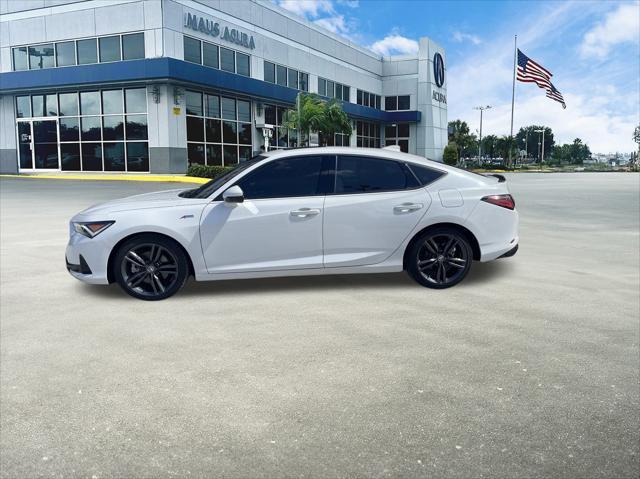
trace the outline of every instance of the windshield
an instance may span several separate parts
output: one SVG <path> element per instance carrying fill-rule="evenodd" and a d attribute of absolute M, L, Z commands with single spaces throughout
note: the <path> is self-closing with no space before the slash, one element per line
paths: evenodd
<path fill-rule="evenodd" d="M 221 176 L 213 179 L 197 188 L 181 192 L 179 196 L 186 198 L 208 198 L 210 195 L 224 184 L 260 161 L 267 157 L 262 155 L 257 155 L 250 160 L 240 163 L 231 170 Z"/>

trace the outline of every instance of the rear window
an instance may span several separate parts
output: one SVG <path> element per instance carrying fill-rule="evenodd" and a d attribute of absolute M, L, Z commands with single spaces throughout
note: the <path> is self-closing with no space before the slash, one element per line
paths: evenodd
<path fill-rule="evenodd" d="M 409 166 L 420 182 L 423 187 L 435 181 L 447 173 L 444 172 L 415 164 L 409 164 Z"/>
<path fill-rule="evenodd" d="M 415 178 L 404 164 L 391 160 L 358 156 L 339 156 L 335 187 L 335 194 L 362 193 L 411 189 L 419 186 Z"/>

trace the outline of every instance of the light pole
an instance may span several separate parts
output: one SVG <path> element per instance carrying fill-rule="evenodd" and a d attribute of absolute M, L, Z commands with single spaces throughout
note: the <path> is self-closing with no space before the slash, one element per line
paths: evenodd
<path fill-rule="evenodd" d="M 535 132 L 542 133 L 542 143 L 540 159 L 540 163 L 542 163 L 544 160 L 544 138 L 545 128 L 539 130 L 535 130 Z"/>
<path fill-rule="evenodd" d="M 480 162 L 481 161 L 482 135 L 482 129 L 483 111 L 486 110 L 493 108 L 489 105 L 485 105 L 487 106 L 479 106 L 472 108 L 475 110 L 479 110 L 480 112 L 480 119 L 479 140 L 479 156 L 478 161 Z"/>

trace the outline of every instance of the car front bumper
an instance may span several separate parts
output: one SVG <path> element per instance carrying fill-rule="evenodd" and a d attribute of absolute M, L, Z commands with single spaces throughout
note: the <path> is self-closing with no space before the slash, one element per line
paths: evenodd
<path fill-rule="evenodd" d="M 101 240 L 99 236 L 91 239 L 77 233 L 72 232 L 66 248 L 65 256 L 67 269 L 73 277 L 84 282 L 92 284 L 109 284 L 108 275 L 108 252 L 112 249 Z"/>

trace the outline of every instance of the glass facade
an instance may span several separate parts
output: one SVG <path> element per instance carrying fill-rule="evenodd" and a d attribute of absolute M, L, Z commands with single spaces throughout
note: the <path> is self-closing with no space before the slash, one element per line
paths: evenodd
<path fill-rule="evenodd" d="M 357 92 L 357 104 L 360 105 L 378 109 L 381 109 L 381 96 L 358 89 Z"/>
<path fill-rule="evenodd" d="M 282 86 L 286 86 L 303 91 L 308 91 L 308 85 L 309 77 L 308 73 L 303 72 L 272 63 L 265 60 L 264 63 L 264 81 L 277 84 Z"/>
<path fill-rule="evenodd" d="M 358 120 L 356 123 L 357 147 L 379 148 L 381 143 L 380 140 L 380 125 L 377 123 L 362 121 Z"/>
<path fill-rule="evenodd" d="M 408 153 L 408 149 L 410 134 L 410 125 L 407 123 L 400 123 L 396 124 L 388 125 L 385 128 L 385 146 L 396 145 L 400 146 L 402 152 Z"/>
<path fill-rule="evenodd" d="M 399 96 L 389 96 L 385 97 L 385 110 L 389 111 L 410 110 L 410 95 L 401 95 Z"/>
<path fill-rule="evenodd" d="M 191 62 L 245 76 L 250 76 L 250 56 L 246 54 L 193 38 L 185 35 L 183 36 L 184 58 L 185 61 Z"/>
<path fill-rule="evenodd" d="M 318 77 L 318 93 L 319 95 L 344 101 L 349 102 L 350 100 L 350 87 L 324 78 Z"/>
<path fill-rule="evenodd" d="M 127 34 L 58 42 L 17 47 L 12 48 L 13 70 L 17 71 L 49 68 L 126 60 L 145 58 L 144 33 Z"/>
<path fill-rule="evenodd" d="M 16 97 L 17 124 L 19 143 L 20 169 L 49 168 L 70 171 L 120 171 L 149 172 L 146 88 L 121 88 L 32 95 Z"/>
<path fill-rule="evenodd" d="M 228 166 L 250 159 L 252 155 L 252 125 L 251 102 L 233 97 L 223 96 L 196 91 L 185 91 L 186 105 L 187 148 L 188 164 L 194 164 Z"/>
<path fill-rule="evenodd" d="M 287 109 L 286 107 L 266 104 L 268 105 L 264 105 L 265 124 L 274 125 L 274 130 L 269 142 L 269 148 L 273 149 L 294 148 L 298 146 L 298 139 L 297 130 L 293 129 L 288 129 L 283 126 Z"/>

